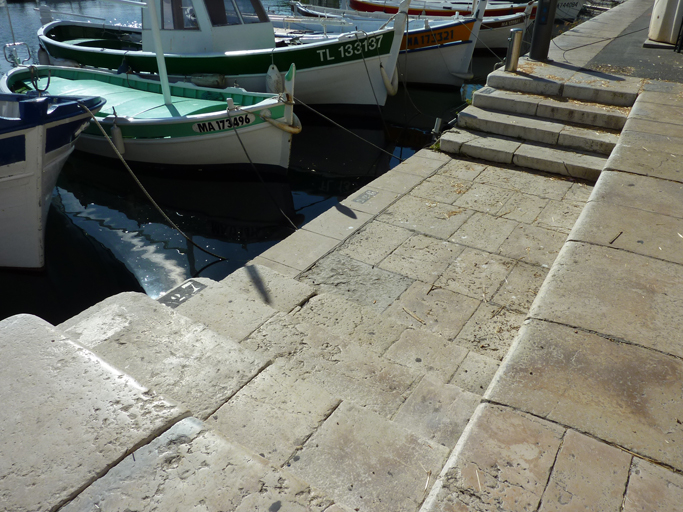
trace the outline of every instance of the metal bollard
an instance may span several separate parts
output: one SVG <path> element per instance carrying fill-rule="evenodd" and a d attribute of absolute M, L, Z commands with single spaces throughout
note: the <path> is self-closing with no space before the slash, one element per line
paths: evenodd
<path fill-rule="evenodd" d="M 508 39 L 508 47 L 505 62 L 505 72 L 516 72 L 520 55 L 523 36 L 523 29 L 510 29 L 510 36 Z"/>

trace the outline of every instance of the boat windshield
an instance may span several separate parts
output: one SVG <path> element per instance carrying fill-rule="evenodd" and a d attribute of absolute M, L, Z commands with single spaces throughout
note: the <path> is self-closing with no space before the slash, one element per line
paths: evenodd
<path fill-rule="evenodd" d="M 211 22 L 214 27 L 220 26 L 268 22 L 269 19 L 260 1 L 261 0 L 204 0 Z"/>
<path fill-rule="evenodd" d="M 162 0 L 162 29 L 198 30 L 199 29 L 192 0 Z"/>

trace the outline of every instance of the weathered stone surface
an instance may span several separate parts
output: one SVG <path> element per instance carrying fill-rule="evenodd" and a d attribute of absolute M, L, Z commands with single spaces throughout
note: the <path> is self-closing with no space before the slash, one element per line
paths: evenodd
<path fill-rule="evenodd" d="M 679 138 L 683 138 L 683 126 L 676 124 L 636 118 L 629 118 L 624 127 L 624 131 L 633 132 L 639 132 L 654 135 L 659 135 Z"/>
<path fill-rule="evenodd" d="M 623 500 L 631 462 L 631 454 L 569 429 L 565 436 L 544 495 L 539 512 L 556 512 L 582 510 L 601 512 L 620 512 Z"/>
<path fill-rule="evenodd" d="M 574 183 L 573 183 L 572 187 L 567 192 L 563 199 L 565 200 L 584 203 L 588 201 L 591 195 L 594 188 L 594 184 L 579 181 Z"/>
<path fill-rule="evenodd" d="M 393 421 L 427 440 L 435 442 L 452 449 L 455 445 L 481 399 L 478 395 L 464 391 L 457 386 L 449 385 L 444 385 L 441 381 L 425 376 L 408 399 L 401 407 Z"/>
<path fill-rule="evenodd" d="M 231 287 L 218 283 L 217 285 L 207 288 L 198 294 L 191 300 L 184 303 L 177 307 L 175 311 L 197 322 L 201 322 L 218 333 L 238 341 L 242 339 L 277 312 L 276 310 L 261 301 L 235 292 Z"/>
<path fill-rule="evenodd" d="M 16 315 L 0 322 L 0 398 L 4 411 L 0 418 L 0 509 L 14 512 L 56 510 L 103 474 L 134 448 L 149 441 L 188 414 L 185 410 L 143 388 L 129 376 L 115 369 L 92 353 L 63 336 L 47 322 L 31 315 Z"/>
<path fill-rule="evenodd" d="M 362 188 L 355 193 L 346 198 L 341 204 L 354 210 L 374 215 L 380 212 L 399 198 L 399 194 L 370 186 L 367 186 Z"/>
<path fill-rule="evenodd" d="M 423 235 L 415 235 L 407 240 L 379 264 L 380 268 L 430 284 L 434 282 L 451 262 L 463 251 L 465 247 Z"/>
<path fill-rule="evenodd" d="M 683 278 L 679 265 L 604 247 L 568 241 L 539 292 L 539 298 L 530 311 L 531 317 L 553 321 L 590 330 L 679 357 L 683 357 L 683 344 L 680 339 L 683 328 L 683 318 L 680 314 L 680 302 L 683 298 Z"/>
<path fill-rule="evenodd" d="M 381 222 L 373 221 L 360 230 L 347 240 L 337 251 L 338 253 L 371 265 L 376 265 L 409 238 L 414 233 L 406 229 Z"/>
<path fill-rule="evenodd" d="M 489 87 L 485 87 L 474 92 L 472 99 L 472 105 L 481 109 L 502 111 L 517 114 L 532 116 L 536 115 L 537 108 L 542 98 L 539 96 L 528 95 L 516 92 L 502 90 Z"/>
<path fill-rule="evenodd" d="M 637 101 L 634 105 L 629 116 L 630 118 L 650 120 L 662 123 L 668 123 L 676 125 L 683 125 L 683 103 L 677 102 L 673 103 L 668 101 L 665 103 L 641 101 Z"/>
<path fill-rule="evenodd" d="M 263 257 L 262 256 L 258 256 L 249 262 L 250 263 L 255 264 L 267 267 L 285 276 L 290 277 L 296 277 L 301 271 L 297 269 Z"/>
<path fill-rule="evenodd" d="M 498 215 L 500 217 L 528 224 L 532 224 L 549 202 L 549 199 L 523 193 L 515 192 L 500 211 Z"/>
<path fill-rule="evenodd" d="M 332 412 L 340 402 L 326 391 L 312 383 L 299 378 L 298 373 L 287 368 L 283 361 L 279 361 L 261 373 L 205 421 L 213 429 L 249 448 L 276 465 L 283 465 L 296 450 Z"/>
<path fill-rule="evenodd" d="M 377 217 L 377 220 L 439 238 L 447 239 L 472 215 L 473 211 L 434 201 L 408 195 L 399 200 Z"/>
<path fill-rule="evenodd" d="M 305 270 L 315 263 L 316 261 L 338 245 L 339 240 L 316 233 L 300 229 L 274 246 L 262 253 L 259 258 L 267 259 L 294 269 L 301 271 Z"/>
<path fill-rule="evenodd" d="M 520 73 L 510 73 L 503 70 L 498 70 L 491 73 L 487 76 L 487 85 L 491 87 L 513 91 L 549 96 L 559 96 L 561 91 L 562 81 L 554 80 L 551 78 L 544 78 L 541 76 L 534 76 L 538 70 L 538 66 L 533 66 L 533 69 L 529 69 L 531 65 L 520 60 L 519 68 Z"/>
<path fill-rule="evenodd" d="M 301 276 L 302 281 L 309 283 L 325 293 L 333 293 L 377 310 L 378 312 L 382 311 L 412 284 L 412 279 L 358 261 L 344 255 L 334 253 L 318 261 L 314 267 Z"/>
<path fill-rule="evenodd" d="M 454 375 L 450 383 L 463 389 L 481 396 L 485 393 L 499 366 L 499 361 L 483 355 L 470 351 L 467 356 Z"/>
<path fill-rule="evenodd" d="M 290 510 L 296 512 L 327 510 L 332 501 L 292 474 L 271 465 L 254 453 L 228 441 L 194 418 L 188 418 L 127 457 L 62 510 L 69 512 L 104 510 L 118 511 L 137 510 L 148 512 L 155 510 L 201 510 L 209 512 L 221 512 L 227 510 L 242 512 L 258 510 Z"/>
<path fill-rule="evenodd" d="M 618 343 L 593 334 L 555 323 L 531 321 L 521 329 L 518 343 L 499 373 L 487 396 L 491 400 L 511 406 L 571 427 L 655 460 L 661 461 L 678 469 L 683 468 L 683 428 L 678 422 L 679 408 L 671 406 L 683 400 L 683 391 L 680 385 L 683 375 L 683 362 L 678 358 L 625 343 Z"/>
<path fill-rule="evenodd" d="M 506 202 L 515 192 L 502 188 L 481 183 L 474 183 L 466 192 L 455 201 L 455 205 L 477 211 L 494 215 L 498 213 Z"/>
<path fill-rule="evenodd" d="M 518 511 L 535 511 L 538 507 L 564 432 L 562 428 L 549 422 L 506 408 L 482 403 L 477 409 L 460 442 L 452 454 L 437 482 L 421 509 L 429 512 L 444 511 L 471 511 L 481 512 L 493 510 Z"/>
<path fill-rule="evenodd" d="M 547 174 L 536 173 L 494 166 L 488 166 L 485 171 L 478 176 L 475 181 L 497 187 L 506 188 L 514 191 L 549 199 L 561 200 L 571 187 L 573 182 L 567 179 L 562 179 L 554 178 Z"/>
<path fill-rule="evenodd" d="M 454 160 L 449 162 L 439 169 L 437 175 L 443 176 L 455 179 L 459 181 L 473 181 L 488 167 L 486 165 L 461 159 Z"/>
<path fill-rule="evenodd" d="M 425 493 L 425 483 L 431 474 L 437 474 L 448 455 L 448 449 L 437 443 L 421 439 L 394 423 L 369 413 L 344 401 L 316 433 L 311 437 L 303 448 L 289 463 L 292 471 L 345 505 L 367 511 L 416 510 Z"/>
<path fill-rule="evenodd" d="M 415 186 L 423 181 L 423 177 L 418 175 L 406 172 L 400 172 L 397 167 L 388 171 L 378 178 L 371 182 L 370 186 L 379 189 L 395 193 L 400 195 L 405 194 L 412 190 Z"/>
<path fill-rule="evenodd" d="M 683 227 L 681 223 L 681 219 L 616 205 L 597 202 L 587 203 L 581 222 L 577 224 L 570 238 L 575 241 L 592 243 L 625 250 L 647 256 L 676 263 L 683 264 Z"/>
<path fill-rule="evenodd" d="M 545 267 L 550 267 L 556 258 L 568 235 L 564 233 L 535 226 L 528 226 L 520 223 L 508 238 L 501 246 L 499 251 L 502 255 L 529 263 Z"/>
<path fill-rule="evenodd" d="M 372 218 L 371 214 L 340 204 L 335 206 L 304 225 L 301 229 L 339 240 L 344 240 L 350 236 Z"/>
<path fill-rule="evenodd" d="M 440 336 L 418 329 L 406 329 L 401 336 L 387 351 L 384 356 L 389 359 L 421 373 L 429 373 L 439 377 L 443 382 L 447 382 L 455 372 L 467 355 L 468 350 Z"/>
<path fill-rule="evenodd" d="M 619 138 L 618 134 L 611 132 L 595 129 L 584 128 L 572 126 L 565 126 L 560 133 L 558 139 L 558 145 L 570 148 L 575 148 L 584 151 L 609 155 L 614 148 Z"/>
<path fill-rule="evenodd" d="M 615 148 L 607 163 L 605 168 L 609 170 L 616 170 L 674 181 L 683 182 L 683 155 L 677 155 L 672 153 L 656 152 L 650 152 L 644 151 L 640 148 L 628 147 L 619 145 Z"/>
<path fill-rule="evenodd" d="M 472 185 L 472 182 L 454 178 L 443 174 L 435 174 L 413 189 L 410 195 L 442 203 L 451 204 L 463 194 L 467 192 Z"/>
<path fill-rule="evenodd" d="M 431 175 L 438 169 L 451 160 L 450 156 L 443 153 L 427 150 L 421 150 L 410 158 L 394 168 L 396 171 L 413 174 L 423 177 L 427 177 Z"/>
<path fill-rule="evenodd" d="M 524 320 L 524 314 L 511 311 L 500 305 L 488 303 L 482 303 L 476 312 L 463 328 L 456 339 L 456 343 L 473 351 L 500 361 L 506 355 Z"/>
<path fill-rule="evenodd" d="M 461 148 L 461 153 L 470 157 L 498 163 L 508 164 L 512 163 L 514 153 L 519 148 L 522 143 L 520 140 L 515 140 L 499 136 L 494 136 L 481 133 L 482 136 L 478 138 L 463 144 Z"/>
<path fill-rule="evenodd" d="M 439 287 L 416 281 L 403 293 L 399 299 L 387 309 L 386 314 L 404 324 L 417 328 L 425 328 L 450 340 L 454 339 L 471 316 L 476 310 L 480 301 Z"/>
<path fill-rule="evenodd" d="M 560 120 L 570 123 L 575 123 L 617 130 L 622 129 L 627 119 L 627 109 L 567 99 L 563 101 L 553 98 L 543 99 L 539 102 L 536 115 L 553 119 Z"/>
<path fill-rule="evenodd" d="M 529 310 L 548 272 L 545 268 L 536 265 L 532 265 L 522 262 L 518 262 L 507 277 L 497 293 L 493 296 L 492 301 L 514 311 L 526 314 Z"/>
<path fill-rule="evenodd" d="M 643 78 L 621 76 L 617 78 L 604 73 L 588 71 L 574 74 L 564 85 L 562 96 L 597 103 L 630 107 L 635 102 L 643 82 Z"/>
<path fill-rule="evenodd" d="M 634 457 L 630 475 L 628 487 L 623 508 L 623 512 L 665 512 L 677 510 L 683 501 L 683 476 L 639 458 Z"/>
<path fill-rule="evenodd" d="M 493 253 L 497 252 L 500 246 L 514 230 L 518 223 L 514 221 L 497 216 L 477 212 L 451 237 L 451 241 L 470 247 Z"/>
<path fill-rule="evenodd" d="M 511 138 L 519 138 L 549 144 L 556 144 L 560 133 L 565 126 L 560 123 L 519 115 L 511 115 L 498 112 L 491 112 L 472 106 L 468 106 L 458 114 L 458 126 L 462 128 L 500 135 Z"/>
<path fill-rule="evenodd" d="M 533 224 L 539 227 L 556 231 L 568 235 L 583 210 L 585 203 L 581 202 L 574 202 L 567 200 L 561 201 L 550 201 Z"/>
<path fill-rule="evenodd" d="M 205 418 L 220 406 L 265 366 L 267 360 L 245 349 L 232 340 L 219 335 L 202 324 L 193 321 L 162 305 L 143 294 L 130 292 L 111 297 L 60 325 L 60 329 L 73 340 L 90 349 L 109 363 L 124 370 L 139 382 L 164 396 L 180 402 L 197 417 Z"/>
<path fill-rule="evenodd" d="M 683 155 L 683 137 L 676 137 L 669 135 L 663 135 L 633 131 L 623 131 L 620 136 L 619 143 L 620 145 L 633 148 L 647 152 L 663 152 L 678 155 Z"/>
<path fill-rule="evenodd" d="M 516 262 L 512 259 L 478 250 L 467 248 L 461 254 L 444 272 L 435 284 L 461 294 L 480 300 L 487 300 L 494 295 Z"/>
<path fill-rule="evenodd" d="M 680 95 L 681 84 L 673 83 L 664 83 L 654 84 L 648 81 L 643 88 L 643 90 L 638 97 L 637 103 L 652 103 L 662 105 L 668 105 L 676 107 L 683 107 L 683 96 Z M 678 94 L 672 91 L 666 92 L 649 90 L 661 86 L 679 88 Z"/>
<path fill-rule="evenodd" d="M 575 178 L 594 181 L 598 179 L 601 171 L 605 165 L 606 158 L 592 154 L 585 154 L 574 151 L 557 149 L 553 147 L 549 147 L 526 144 L 522 144 L 515 153 L 513 160 L 515 164 L 520 166 L 560 175 L 569 176 Z"/>
<path fill-rule="evenodd" d="M 473 140 L 479 136 L 477 136 L 467 131 L 456 128 L 453 128 L 443 133 L 439 140 L 439 146 L 441 150 L 447 153 L 455 154 L 459 153 L 463 144 Z"/>

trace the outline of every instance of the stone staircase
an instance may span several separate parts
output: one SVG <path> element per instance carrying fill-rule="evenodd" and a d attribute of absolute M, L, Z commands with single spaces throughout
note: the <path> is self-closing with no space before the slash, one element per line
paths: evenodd
<path fill-rule="evenodd" d="M 512 164 L 531 169 L 596 181 L 615 145 L 637 95 L 624 84 L 624 91 L 610 83 L 610 89 L 602 87 L 604 80 L 599 74 L 573 72 L 572 83 L 567 78 L 553 75 L 543 76 L 542 64 L 521 58 L 518 73 L 507 73 L 501 70 L 491 73 L 487 79 L 487 86 L 474 93 L 471 106 L 466 107 L 458 116 L 456 127 L 442 135 L 439 146 L 442 151 L 505 164 Z"/>
<path fill-rule="evenodd" d="M 125 293 L 109 298 L 56 327 L 26 314 L 0 321 L 4 347 L 0 397 L 13 416 L 0 421 L 0 431 L 13 441 L 0 449 L 6 484 L 0 485 L 0 508 L 11 510 L 86 510 L 193 509 L 199 502 L 208 510 L 418 510 L 474 411 L 499 363 L 438 337 L 403 306 L 398 316 L 282 275 L 264 266 L 248 265 L 220 282 L 200 278 L 189 280 L 156 301 L 140 293 Z M 21 494 L 7 489 L 24 488 L 35 472 L 45 481 Z M 25 447 L 24 439 L 45 439 L 44 446 Z"/>

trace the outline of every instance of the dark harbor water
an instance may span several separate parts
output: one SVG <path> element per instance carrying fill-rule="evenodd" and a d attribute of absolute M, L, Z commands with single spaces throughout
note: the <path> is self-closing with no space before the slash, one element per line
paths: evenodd
<path fill-rule="evenodd" d="M 335 119 L 345 130 L 300 107 L 296 109 L 304 128 L 294 139 L 289 171 L 284 177 L 260 176 L 252 171 L 231 174 L 205 173 L 166 177 L 141 173 L 140 179 L 167 214 L 197 244 L 225 258 L 222 262 L 191 245 L 155 210 L 119 162 L 74 153 L 62 171 L 51 203 L 46 235 L 46 267 L 42 272 L 0 270 L 0 319 L 19 313 L 32 313 L 56 324 L 109 296 L 124 291 L 142 291 L 155 298 L 193 275 L 219 280 L 281 240 L 294 230 L 283 213 L 300 227 L 420 149 L 432 143 L 431 131 L 437 117 L 448 123 L 462 106 L 459 88 L 443 90 L 403 89 L 384 106 L 381 115 L 334 115 Z M 96 16 L 114 24 L 139 25 L 139 7 L 91 0 L 68 2 L 47 2 L 52 10 Z M 38 47 L 36 32 L 40 24 L 35 2 L 8 3 L 15 40 L 28 43 L 35 54 Z M 0 43 L 12 42 L 6 7 L 0 7 Z M 474 73 L 483 78 L 499 59 L 478 56 Z M 289 13 L 287 1 L 275 0 L 263 2 L 273 12 Z M 4 74 L 11 67 L 2 59 L 0 69 Z"/>

